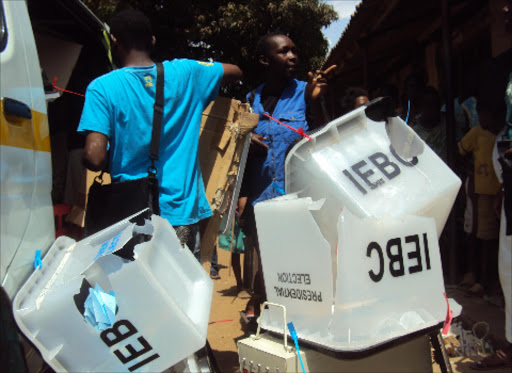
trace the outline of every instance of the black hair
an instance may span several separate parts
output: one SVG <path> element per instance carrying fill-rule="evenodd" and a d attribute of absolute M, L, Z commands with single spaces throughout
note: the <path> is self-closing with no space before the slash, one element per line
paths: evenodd
<path fill-rule="evenodd" d="M 381 86 L 380 91 L 380 96 L 383 97 L 390 97 L 392 102 L 392 106 L 394 110 L 398 108 L 400 104 L 400 95 L 399 90 L 396 85 L 388 83 L 386 83 Z"/>
<path fill-rule="evenodd" d="M 277 36 L 283 36 L 290 37 L 281 31 L 274 31 L 260 37 L 256 45 L 256 49 L 255 50 L 257 59 L 258 57 L 262 55 L 266 56 L 267 54 L 267 50 L 269 46 L 269 40 L 274 37 Z"/>
<path fill-rule="evenodd" d="M 349 87 L 345 92 L 341 100 L 341 104 L 343 112 L 344 114 L 353 110 L 355 105 L 355 99 L 361 96 L 364 96 L 369 97 L 368 92 L 364 89 L 360 87 Z"/>
<path fill-rule="evenodd" d="M 477 112 L 484 111 L 491 112 L 497 118 L 505 118 L 506 114 L 506 105 L 502 94 L 496 94 L 482 95 L 477 98 Z"/>
<path fill-rule="evenodd" d="M 385 96 L 391 97 L 393 99 L 396 104 L 398 104 L 399 95 L 399 91 L 396 85 L 386 83 L 381 86 L 381 88 L 380 95 L 384 97 Z"/>
<path fill-rule="evenodd" d="M 436 88 L 435 88 L 431 86 L 425 86 L 421 92 L 420 97 L 420 103 L 424 103 L 422 102 L 427 98 L 429 98 L 433 100 L 441 107 L 441 98 L 439 93 Z"/>
<path fill-rule="evenodd" d="M 123 46 L 128 49 L 133 49 L 150 52 L 152 48 L 152 36 L 153 36 L 151 24 L 149 18 L 141 12 L 133 9 L 127 9 L 121 11 L 114 16 L 111 22 L 110 32 L 118 41 Z"/>

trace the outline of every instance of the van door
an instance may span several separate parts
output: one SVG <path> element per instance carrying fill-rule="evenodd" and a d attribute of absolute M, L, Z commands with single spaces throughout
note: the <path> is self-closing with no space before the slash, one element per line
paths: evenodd
<path fill-rule="evenodd" d="M 25 1 L 0 1 L 0 11 L 3 24 L 0 43 L 3 47 L 0 52 L 0 181 L 0 226 L 1 242 L 0 281 L 12 299 L 19 288 L 33 270 L 35 252 L 39 249 L 44 254 L 54 240 L 55 233 L 51 195 L 52 179 L 50 144 L 47 111 L 39 61 L 30 21 Z"/>

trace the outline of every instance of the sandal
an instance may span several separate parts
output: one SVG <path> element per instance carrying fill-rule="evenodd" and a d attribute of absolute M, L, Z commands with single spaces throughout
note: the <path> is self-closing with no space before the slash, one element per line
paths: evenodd
<path fill-rule="evenodd" d="M 471 288 L 476 282 L 475 276 L 474 274 L 470 272 L 465 274 L 463 279 L 457 286 L 462 289 L 465 290 L 467 290 Z"/>
<path fill-rule="evenodd" d="M 477 283 L 470 288 L 466 291 L 466 294 L 469 296 L 474 296 L 479 297 L 484 295 L 485 294 L 485 290 L 483 286 L 481 284 Z"/>
<path fill-rule="evenodd" d="M 491 370 L 511 363 L 511 357 L 507 356 L 502 350 L 498 350 L 498 351 L 471 365 L 470 368 L 474 370 Z"/>

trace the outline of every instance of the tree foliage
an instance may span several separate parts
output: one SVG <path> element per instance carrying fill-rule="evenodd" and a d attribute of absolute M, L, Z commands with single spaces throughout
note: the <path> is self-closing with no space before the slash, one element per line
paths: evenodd
<path fill-rule="evenodd" d="M 306 79 L 307 71 L 320 67 L 327 51 L 327 42 L 320 30 L 337 18 L 337 14 L 331 6 L 316 0 L 246 0 L 242 1 L 214 0 L 83 0 L 99 17 L 108 23 L 115 12 L 126 7 L 130 7 L 141 10 L 151 19 L 157 42 L 155 59 L 190 58 L 203 60 L 212 59 L 216 61 L 238 64 L 244 72 L 243 84 L 232 88 L 228 94 L 240 97 L 246 92 L 256 87 L 261 81 L 261 70 L 255 54 L 255 48 L 258 38 L 269 32 L 279 31 L 290 36 L 298 48 L 301 63 L 298 72 L 299 78 Z"/>

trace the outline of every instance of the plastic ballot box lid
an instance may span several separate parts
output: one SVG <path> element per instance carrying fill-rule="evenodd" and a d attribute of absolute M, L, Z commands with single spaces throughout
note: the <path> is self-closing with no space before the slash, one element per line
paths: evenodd
<path fill-rule="evenodd" d="M 336 221 L 341 210 L 345 208 L 361 218 L 372 217 L 379 219 L 384 216 L 400 217 L 409 214 L 434 218 L 438 236 L 441 233 L 461 184 L 460 180 L 442 160 L 415 133 L 409 126 L 398 117 L 390 117 L 385 121 L 376 122 L 366 116 L 371 107 L 361 107 L 331 122 L 318 131 L 311 134 L 311 141 L 303 139 L 290 149 L 285 162 L 285 193 L 297 193 L 299 197 L 309 197 L 315 200 L 326 198 L 325 208 L 315 213 L 315 217 L 325 237 L 334 249 L 337 242 Z"/>
<path fill-rule="evenodd" d="M 301 329 L 301 335 L 313 335 L 318 332 L 326 334 L 332 314 L 334 282 L 333 273 L 333 263 L 330 246 L 323 236 L 311 213 L 322 205 L 307 198 L 298 198 L 294 196 L 286 196 L 255 204 L 255 210 L 257 227 L 267 298 L 271 302 L 285 305 L 288 313 L 293 316 L 290 320 Z M 282 331 L 282 315 L 280 309 L 270 308 L 268 312 L 278 329 Z"/>
<path fill-rule="evenodd" d="M 417 332 L 430 329 L 445 321 L 448 314 L 454 317 L 460 314 L 461 308 L 455 301 L 446 299 L 435 222 L 433 218 L 407 215 L 401 218 L 387 217 L 380 219 L 359 217 L 345 209 L 332 224 L 337 231 L 338 241 L 336 254 L 332 257 L 330 248 L 313 216 L 328 207 L 326 200 L 314 201 L 309 198 L 299 198 L 295 195 L 287 195 L 282 197 L 255 204 L 255 212 L 267 298 L 269 302 L 285 305 L 287 321 L 293 321 L 300 340 L 334 351 L 355 353 L 366 351 Z M 283 334 L 283 312 L 277 308 L 271 308 L 262 315 L 262 328 Z M 337 267 L 336 273 L 332 269 L 333 265 Z"/>
<path fill-rule="evenodd" d="M 153 215 L 150 221 L 146 220 L 141 227 L 128 218 L 78 242 L 64 236 L 58 238 L 43 259 L 41 268 L 35 270 L 14 299 L 13 308 L 15 319 L 22 332 L 33 342 L 49 365 L 56 371 L 81 372 L 100 372 L 163 371 L 201 348 L 205 344 L 213 286 L 212 281 L 187 247 L 182 247 L 171 225 L 163 218 Z M 112 255 L 127 249 L 134 240 L 141 243 L 135 245 L 131 255 Z"/>

